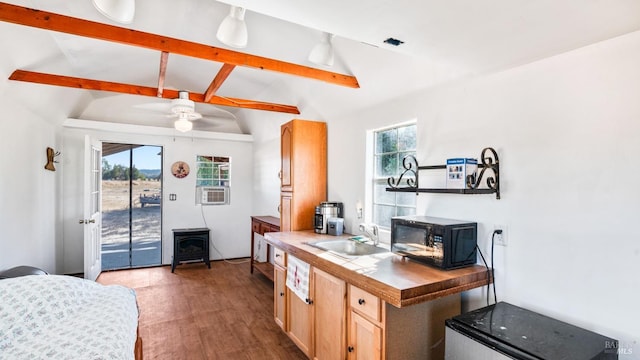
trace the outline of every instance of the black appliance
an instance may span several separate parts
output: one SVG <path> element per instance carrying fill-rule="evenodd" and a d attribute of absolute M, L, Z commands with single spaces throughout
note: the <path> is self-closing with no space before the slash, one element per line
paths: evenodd
<path fill-rule="evenodd" d="M 184 261 L 199 260 L 204 262 L 210 270 L 211 266 L 209 256 L 209 244 L 210 228 L 187 228 L 185 229 L 173 229 L 174 239 L 174 252 L 172 260 L 171 271 L 173 273 L 177 265 Z"/>
<path fill-rule="evenodd" d="M 618 359 L 619 344 L 617 340 L 610 338 L 505 302 L 500 302 L 496 304 L 460 315 L 446 321 L 445 358 L 462 360 L 469 359 L 512 359 L 525 360 L 556 359 L 573 360 Z"/>
<path fill-rule="evenodd" d="M 477 223 L 465 221 L 423 216 L 402 216 L 391 218 L 391 251 L 418 261 L 443 269 L 452 269 L 476 264 Z"/>

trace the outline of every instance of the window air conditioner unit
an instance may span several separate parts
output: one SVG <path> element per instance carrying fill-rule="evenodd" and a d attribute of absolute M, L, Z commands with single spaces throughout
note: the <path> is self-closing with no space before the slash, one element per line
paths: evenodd
<path fill-rule="evenodd" d="M 199 190 L 198 203 L 202 205 L 224 205 L 229 203 L 229 187 L 199 187 L 198 190 Z"/>

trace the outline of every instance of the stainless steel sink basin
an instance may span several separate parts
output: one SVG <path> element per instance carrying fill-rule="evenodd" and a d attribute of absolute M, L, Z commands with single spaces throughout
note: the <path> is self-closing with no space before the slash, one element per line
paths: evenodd
<path fill-rule="evenodd" d="M 346 239 L 342 239 L 338 240 L 325 240 L 308 242 L 307 244 L 314 247 L 325 250 L 330 251 L 339 255 L 350 256 L 362 256 L 389 252 L 388 250 L 369 244 Z"/>

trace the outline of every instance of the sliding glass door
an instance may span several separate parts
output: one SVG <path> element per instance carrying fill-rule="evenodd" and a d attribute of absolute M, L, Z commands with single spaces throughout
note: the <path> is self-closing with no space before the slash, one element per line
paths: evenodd
<path fill-rule="evenodd" d="M 161 249 L 162 195 L 162 147 L 156 146 L 131 144 L 103 143 L 102 172 L 102 269 L 107 270 L 162 265 Z"/>

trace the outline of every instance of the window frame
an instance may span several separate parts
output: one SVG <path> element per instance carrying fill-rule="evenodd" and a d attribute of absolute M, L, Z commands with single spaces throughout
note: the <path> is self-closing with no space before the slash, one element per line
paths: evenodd
<path fill-rule="evenodd" d="M 390 126 L 369 130 L 367 138 L 367 167 L 366 171 L 368 175 L 365 187 L 367 192 L 365 204 L 368 211 L 364 221 L 376 223 L 376 206 L 393 206 L 394 210 L 394 216 L 398 216 L 398 209 L 410 209 L 409 213 L 416 214 L 417 202 L 413 193 L 388 192 L 393 195 L 393 204 L 383 201 L 379 201 L 376 192 L 376 188 L 382 186 L 386 187 L 388 177 L 391 176 L 398 178 L 402 162 L 401 154 L 411 154 L 415 156 L 418 148 L 417 139 L 418 132 L 416 119 L 406 122 L 398 123 Z M 395 150 L 391 152 L 377 152 L 377 136 L 379 133 L 391 130 L 396 130 L 412 126 L 416 127 L 415 134 L 416 140 L 415 149 L 407 151 L 403 149 L 401 150 L 397 148 L 398 138 L 396 137 L 396 143 Z M 378 157 L 391 154 L 397 154 L 397 166 L 398 170 L 395 174 L 380 176 L 377 175 Z M 399 196 L 411 197 L 414 199 L 412 205 L 399 204 Z M 390 230 L 390 225 L 377 223 L 382 232 L 386 233 L 387 237 Z"/>
<path fill-rule="evenodd" d="M 231 181 L 231 158 L 228 156 L 200 155 L 196 155 L 196 187 L 230 187 Z M 209 166 L 202 166 L 211 164 L 211 174 L 204 174 L 209 176 L 201 176 L 208 170 Z M 222 177 L 222 168 L 226 166 L 226 177 Z M 202 159 L 211 159 L 204 161 Z"/>

